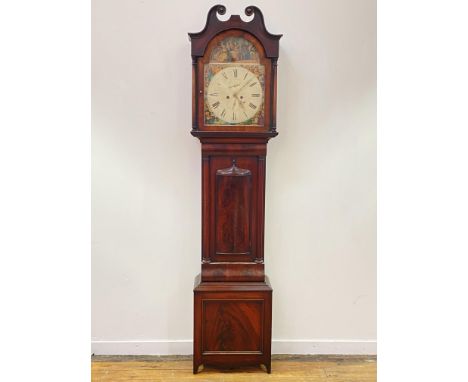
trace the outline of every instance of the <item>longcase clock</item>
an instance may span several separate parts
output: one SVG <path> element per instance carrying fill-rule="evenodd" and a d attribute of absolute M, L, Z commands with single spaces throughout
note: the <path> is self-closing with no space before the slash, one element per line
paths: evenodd
<path fill-rule="evenodd" d="M 200 33 L 189 33 L 193 66 L 192 135 L 200 139 L 202 156 L 202 256 L 201 273 L 195 280 L 194 297 L 194 345 L 193 372 L 197 373 L 201 364 L 228 367 L 262 364 L 271 372 L 272 289 L 264 271 L 264 229 L 266 156 L 268 140 L 276 136 L 276 74 L 280 35 L 271 34 L 266 30 L 262 13 L 256 6 L 250 6 L 245 9 L 245 15 L 254 17 L 249 21 L 243 21 L 239 15 L 233 15 L 226 21 L 219 20 L 218 15 L 225 14 L 226 8 L 217 4 L 209 10 L 206 25 Z"/>

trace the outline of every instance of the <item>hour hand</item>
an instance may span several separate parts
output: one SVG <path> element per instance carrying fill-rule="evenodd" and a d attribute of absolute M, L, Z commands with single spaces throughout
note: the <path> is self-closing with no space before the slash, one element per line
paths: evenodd
<path fill-rule="evenodd" d="M 235 99 L 239 102 L 238 103 L 242 109 L 244 109 L 243 102 L 238 98 L 237 93 L 234 95 Z"/>

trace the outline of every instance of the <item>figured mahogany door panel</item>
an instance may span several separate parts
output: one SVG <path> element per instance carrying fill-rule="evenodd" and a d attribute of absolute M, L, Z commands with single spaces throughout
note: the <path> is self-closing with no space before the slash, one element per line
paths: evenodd
<path fill-rule="evenodd" d="M 210 198 L 211 204 L 211 217 L 209 226 L 211 230 L 210 261 L 219 262 L 253 262 L 255 258 L 257 238 L 256 223 L 258 206 L 258 201 L 256 197 L 258 186 L 258 161 L 256 157 L 233 157 L 215 156 L 210 158 L 210 172 L 212 197 Z"/>
<path fill-rule="evenodd" d="M 202 354 L 234 352 L 241 352 L 262 354 L 263 350 L 263 340 L 262 336 L 264 309 L 264 300 L 246 299 L 227 300 L 223 299 L 215 300 L 208 299 L 203 301 L 203 339 Z"/>
<path fill-rule="evenodd" d="M 215 247 L 216 255 L 241 255 L 250 256 L 251 252 L 250 234 L 252 195 L 251 191 L 252 187 L 251 171 L 237 167 L 234 159 L 231 167 L 217 170 L 216 174 L 215 219 L 216 243 Z"/>

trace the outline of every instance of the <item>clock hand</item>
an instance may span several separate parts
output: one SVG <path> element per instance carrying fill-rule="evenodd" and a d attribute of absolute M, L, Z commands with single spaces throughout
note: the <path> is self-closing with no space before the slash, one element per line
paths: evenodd
<path fill-rule="evenodd" d="M 248 84 L 254 79 L 252 78 L 250 78 L 247 82 L 240 87 L 234 94 L 235 97 L 247 84 Z"/>
<path fill-rule="evenodd" d="M 241 102 L 240 99 L 236 96 L 238 95 L 234 95 L 234 97 L 238 102 L 238 103 L 243 110 L 244 108 L 242 100 Z"/>

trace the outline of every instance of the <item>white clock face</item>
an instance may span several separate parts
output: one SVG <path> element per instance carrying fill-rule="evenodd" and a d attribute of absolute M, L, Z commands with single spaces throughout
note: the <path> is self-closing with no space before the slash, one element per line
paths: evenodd
<path fill-rule="evenodd" d="M 247 69 L 241 66 L 230 66 L 221 70 L 212 77 L 207 89 L 208 93 L 206 97 L 210 111 L 221 120 L 231 124 L 240 124 L 247 121 L 253 117 L 261 110 L 263 99 L 263 93 L 261 84 L 257 76 Z"/>

